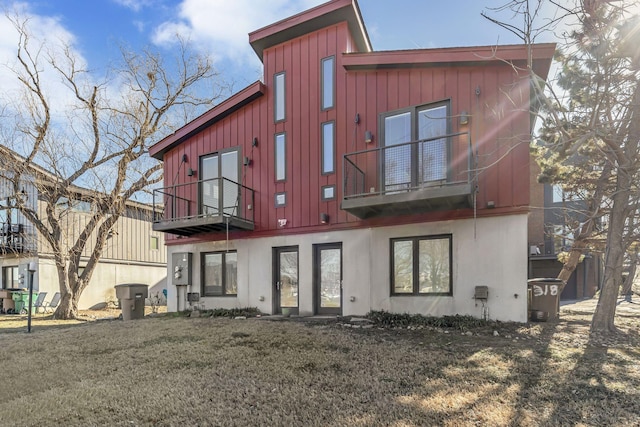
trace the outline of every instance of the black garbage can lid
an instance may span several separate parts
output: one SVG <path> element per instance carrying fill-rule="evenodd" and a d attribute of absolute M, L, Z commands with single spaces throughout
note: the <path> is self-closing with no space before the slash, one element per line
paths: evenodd
<path fill-rule="evenodd" d="M 528 279 L 527 283 L 544 283 L 557 284 L 564 283 L 564 281 L 560 279 L 556 278 L 535 278 L 533 279 Z"/>

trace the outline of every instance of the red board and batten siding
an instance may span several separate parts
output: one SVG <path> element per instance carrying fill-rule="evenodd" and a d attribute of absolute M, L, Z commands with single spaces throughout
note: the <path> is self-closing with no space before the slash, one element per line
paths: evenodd
<path fill-rule="evenodd" d="M 166 185 L 176 182 L 190 182 L 198 178 L 185 175 L 188 168 L 199 169 L 198 157 L 224 148 L 240 146 L 240 155 L 252 158 L 251 166 L 241 168 L 242 184 L 255 190 L 255 231 L 233 234 L 239 238 L 282 233 L 318 231 L 342 227 L 365 227 L 388 224 L 468 217 L 472 211 L 438 212 L 404 218 L 382 218 L 362 222 L 339 208 L 342 194 L 342 156 L 346 153 L 372 148 L 380 143 L 378 117 L 383 112 L 449 99 L 451 103 L 452 132 L 471 130 L 473 144 L 479 153 L 478 206 L 482 211 L 488 201 L 494 201 L 496 209 L 488 213 L 503 213 L 524 208 L 529 201 L 529 152 L 528 147 L 529 121 L 528 113 L 529 85 L 517 83 L 526 80 L 526 76 L 517 76 L 512 67 L 501 62 L 446 64 L 345 70 L 343 54 L 353 42 L 346 23 L 339 23 L 265 49 L 263 53 L 265 90 L 263 95 L 164 153 Z M 320 111 L 320 76 L 321 58 L 335 55 L 336 69 L 335 107 L 326 111 Z M 321 175 L 321 124 L 328 121 L 335 122 L 335 174 Z M 281 71 L 286 71 L 286 121 L 274 124 L 273 76 Z M 274 142 L 276 133 L 286 132 L 287 179 L 283 182 L 275 182 Z M 321 186 L 336 185 L 336 199 L 331 201 L 321 201 Z M 457 117 L 462 111 L 471 113 L 470 126 L 459 129 Z M 274 194 L 286 191 L 286 207 L 274 207 Z M 207 241 L 227 238 L 223 233 L 197 236 Z M 374 144 L 364 144 L 364 133 L 368 130 L 374 133 Z M 330 225 L 320 225 L 320 212 L 330 214 Z M 189 162 L 177 171 L 182 154 L 187 154 Z M 287 226 L 279 229 L 277 219 L 288 219 Z M 259 145 L 252 150 L 251 143 L 255 136 Z M 355 115 L 359 114 L 359 124 L 355 123 Z M 524 105 L 513 105 L 514 99 Z"/>

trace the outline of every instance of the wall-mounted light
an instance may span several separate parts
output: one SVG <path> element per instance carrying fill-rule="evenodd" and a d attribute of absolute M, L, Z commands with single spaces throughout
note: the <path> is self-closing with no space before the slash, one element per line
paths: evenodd
<path fill-rule="evenodd" d="M 258 145 L 258 141 L 257 137 L 254 137 L 252 141 L 252 147 L 257 147 Z"/>
<path fill-rule="evenodd" d="M 190 176 L 190 177 L 195 175 L 196 173 L 197 172 L 190 167 L 187 171 L 187 175 Z"/>
<path fill-rule="evenodd" d="M 469 122 L 469 116 L 467 112 L 468 111 L 463 111 L 460 113 L 460 117 L 459 121 L 460 125 L 467 125 Z"/>
<path fill-rule="evenodd" d="M 182 162 L 187 162 L 188 159 L 187 154 L 183 154 L 182 158 Z"/>
<path fill-rule="evenodd" d="M 327 224 L 329 222 L 330 218 L 328 214 L 326 213 L 321 213 L 320 216 L 320 222 L 323 224 Z"/>
<path fill-rule="evenodd" d="M 373 140 L 373 136 L 372 132 L 367 130 L 366 132 L 365 130 L 364 139 L 365 143 L 371 143 Z"/>
<path fill-rule="evenodd" d="M 249 157 L 245 156 L 243 160 L 243 164 L 244 166 L 248 166 L 251 165 L 252 161 Z"/>

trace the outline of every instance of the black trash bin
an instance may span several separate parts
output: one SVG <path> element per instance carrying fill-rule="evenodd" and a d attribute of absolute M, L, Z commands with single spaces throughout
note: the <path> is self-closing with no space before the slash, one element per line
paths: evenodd
<path fill-rule="evenodd" d="M 116 292 L 116 296 L 119 300 L 122 313 L 123 320 L 127 320 L 140 319 L 144 317 L 144 310 L 146 298 L 148 297 L 148 285 L 142 284 L 123 284 L 115 286 Z"/>
<path fill-rule="evenodd" d="M 558 318 L 560 296 L 564 281 L 556 278 L 537 278 L 528 280 L 528 308 L 529 320 L 536 321 L 546 321 Z"/>

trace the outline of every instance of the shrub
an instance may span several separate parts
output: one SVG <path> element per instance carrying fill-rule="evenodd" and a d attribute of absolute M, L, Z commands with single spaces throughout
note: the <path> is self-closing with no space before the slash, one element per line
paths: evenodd
<path fill-rule="evenodd" d="M 471 328 L 486 326 L 492 322 L 466 315 L 458 315 L 437 317 L 418 315 L 420 314 L 413 315 L 405 313 L 401 314 L 391 313 L 382 310 L 380 311 L 372 311 L 367 314 L 367 318 L 371 320 L 376 325 L 380 327 L 395 327 L 418 326 L 427 326 L 445 328 L 450 328 L 458 330 L 465 330 Z"/>

